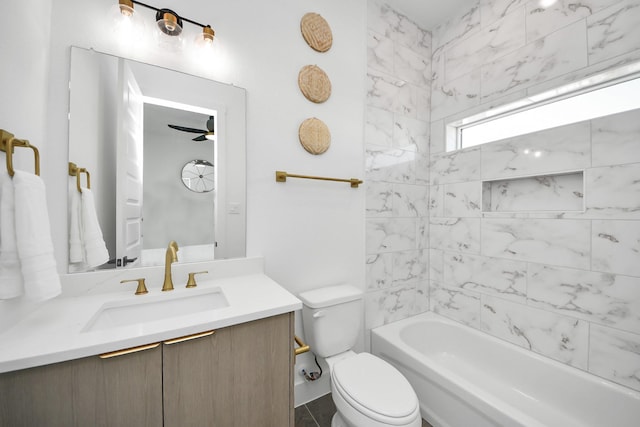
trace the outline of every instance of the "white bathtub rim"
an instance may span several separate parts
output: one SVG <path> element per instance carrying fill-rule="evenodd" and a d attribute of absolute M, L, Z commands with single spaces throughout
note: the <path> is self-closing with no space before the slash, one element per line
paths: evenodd
<path fill-rule="evenodd" d="M 402 326 L 412 323 L 417 323 L 424 320 L 439 322 L 457 327 L 462 327 L 470 333 L 499 345 L 504 345 L 524 356 L 532 357 L 538 361 L 551 364 L 567 373 L 580 376 L 585 379 L 592 381 L 596 381 L 607 388 L 612 388 L 619 392 L 626 394 L 640 403 L 640 392 L 629 387 L 615 382 L 579 368 L 571 366 L 531 350 L 529 350 L 503 339 L 494 336 L 486 332 L 478 330 L 466 324 L 452 320 L 448 318 L 433 312 L 426 312 L 408 318 L 374 328 L 370 332 L 380 334 L 378 330 L 385 329 L 389 329 L 398 333 Z M 408 349 L 413 353 L 422 357 L 428 357 L 412 347 L 408 345 Z"/>
<path fill-rule="evenodd" d="M 533 358 L 543 363 L 550 363 L 553 367 L 562 370 L 568 374 L 577 376 L 589 381 L 597 382 L 601 386 L 626 395 L 640 404 L 640 392 L 610 381 L 603 378 L 520 347 L 514 344 L 439 315 L 432 312 L 427 312 L 396 322 L 372 329 L 372 345 L 374 341 L 373 335 L 390 345 L 395 345 L 384 335 L 391 334 L 391 339 L 399 339 L 401 329 L 408 325 L 425 321 L 438 322 L 460 328 L 465 328 L 465 331 L 497 345 L 502 345 L 526 357 Z M 509 417 L 511 423 L 516 422 L 520 423 L 524 421 L 526 426 L 537 427 L 544 427 L 545 425 L 514 406 L 475 385 L 446 367 L 440 366 L 440 372 L 435 371 L 432 367 L 427 365 L 428 372 L 422 376 L 446 390 L 450 390 L 452 385 L 456 388 L 455 392 L 464 396 L 467 403 L 479 412 L 492 419 Z M 406 356 L 421 365 L 425 359 L 435 366 L 439 366 L 439 362 L 406 343 L 402 350 Z M 557 415 L 570 418 L 570 414 L 555 410 Z M 386 352 L 382 352 L 387 357 L 398 363 L 406 364 L 389 356 Z M 575 425 L 579 426 L 580 420 L 574 420 Z"/>
<path fill-rule="evenodd" d="M 476 410 L 491 419 L 503 419 L 503 424 L 514 426 L 514 422 L 522 426 L 535 427 L 546 427 L 545 425 L 522 411 L 510 405 L 503 400 L 496 397 L 458 375 L 454 372 L 446 368 L 442 368 L 442 372 L 435 371 L 429 366 L 425 367 L 430 370 L 426 375 L 422 374 L 423 378 L 436 384 L 443 389 L 448 390 L 465 400 L 465 402 Z M 402 349 L 408 351 L 407 356 L 419 363 L 421 358 L 428 358 L 430 361 L 434 360 L 412 348 Z M 404 369 L 408 369 L 408 365 L 382 351 L 382 358 L 389 361 L 393 364 L 396 363 L 400 364 Z M 383 337 L 379 336 L 380 339 L 387 340 Z M 451 390 L 453 384 L 455 389 Z M 434 411 L 429 411 L 432 415 Z"/>

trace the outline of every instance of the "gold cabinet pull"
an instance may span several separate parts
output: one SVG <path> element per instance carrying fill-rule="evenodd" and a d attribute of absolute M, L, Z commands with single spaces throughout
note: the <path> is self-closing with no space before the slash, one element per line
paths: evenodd
<path fill-rule="evenodd" d="M 169 345 L 183 342 L 191 340 L 205 337 L 213 335 L 215 333 L 215 329 L 210 331 L 202 332 L 173 339 L 167 340 L 163 342 L 164 344 Z"/>
<path fill-rule="evenodd" d="M 294 350 L 294 352 L 295 356 L 310 351 L 310 346 L 306 344 L 298 337 L 294 335 L 294 339 L 296 343 L 299 347 Z"/>
<path fill-rule="evenodd" d="M 106 359 L 134 353 L 155 348 L 161 344 L 159 342 L 157 343 L 148 344 L 136 347 L 129 348 L 101 354 L 98 356 L 102 359 Z"/>

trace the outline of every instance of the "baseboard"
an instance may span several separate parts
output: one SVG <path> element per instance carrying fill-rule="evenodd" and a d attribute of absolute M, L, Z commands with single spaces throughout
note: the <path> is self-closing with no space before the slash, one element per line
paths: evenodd
<path fill-rule="evenodd" d="M 294 406 L 297 407 L 307 403 L 323 396 L 330 392 L 330 385 L 329 376 L 324 375 L 318 380 L 312 382 L 306 381 L 301 375 L 297 375 L 294 384 Z"/>

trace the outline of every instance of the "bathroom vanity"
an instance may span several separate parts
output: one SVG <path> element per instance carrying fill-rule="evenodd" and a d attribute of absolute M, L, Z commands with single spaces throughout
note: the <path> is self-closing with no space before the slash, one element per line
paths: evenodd
<path fill-rule="evenodd" d="M 262 273 L 260 258 L 209 263 L 217 270 L 209 278 L 201 277 L 197 288 L 187 289 L 181 286 L 172 292 L 159 292 L 156 268 L 140 269 L 135 272 L 148 275 L 149 295 L 133 295 L 134 284 L 124 290 L 112 271 L 104 277 L 104 282 L 89 289 L 70 283 L 67 294 L 48 302 L 0 336 L 4 344 L 0 358 L 0 426 L 35 425 L 60 426 L 112 425 L 123 426 L 250 425 L 293 426 L 294 311 L 302 305 L 296 298 Z M 146 318 L 127 325 L 104 319 L 115 314 L 124 319 L 130 314 L 126 311 L 147 313 Z M 174 266 L 175 283 L 182 283 L 192 265 Z M 172 314 L 172 301 L 192 307 L 192 312 Z M 153 318 L 147 306 L 155 306 L 161 318 Z M 116 286 L 117 292 L 103 292 L 110 286 Z M 206 301 L 203 309 L 197 301 Z"/>

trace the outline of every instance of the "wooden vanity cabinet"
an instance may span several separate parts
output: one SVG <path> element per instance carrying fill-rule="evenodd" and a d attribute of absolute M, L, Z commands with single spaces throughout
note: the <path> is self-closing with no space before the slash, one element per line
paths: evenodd
<path fill-rule="evenodd" d="M 293 313 L 280 315 L 216 330 L 213 335 L 176 344 L 163 345 L 163 378 L 165 422 L 165 427 L 204 426 L 244 427 L 249 426 L 278 427 L 293 426 Z"/>
<path fill-rule="evenodd" d="M 0 427 L 37 427 L 134 426 L 162 426 L 162 377 L 158 374 L 162 368 L 162 348 L 156 348 L 103 360 L 96 356 L 6 373 L 0 374 Z"/>
<path fill-rule="evenodd" d="M 293 312 L 219 329 L 211 335 L 172 344 L 162 344 L 152 349 L 106 359 L 95 356 L 34 368 L 0 374 L 0 427 L 136 426 L 162 426 L 173 427 L 202 426 L 243 427 L 250 426 L 277 427 L 294 426 L 293 411 Z"/>

